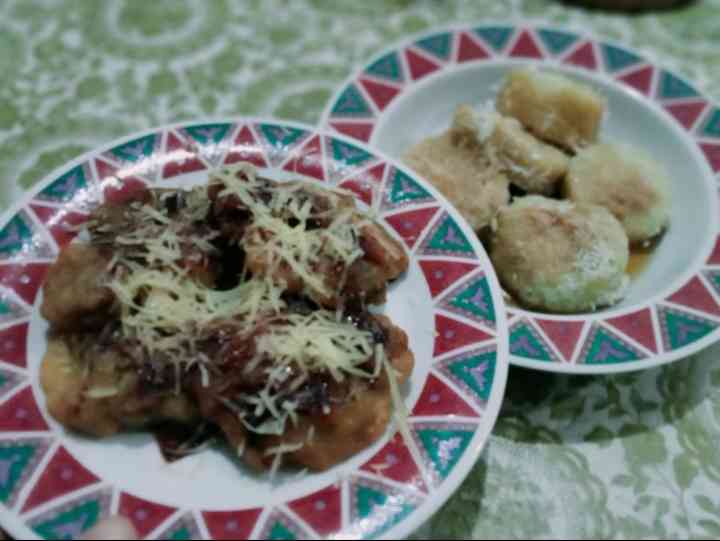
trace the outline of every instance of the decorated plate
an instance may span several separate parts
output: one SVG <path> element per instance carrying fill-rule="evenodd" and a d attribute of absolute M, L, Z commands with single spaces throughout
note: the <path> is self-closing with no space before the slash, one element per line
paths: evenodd
<path fill-rule="evenodd" d="M 608 114 L 600 136 L 607 140 L 619 140 L 644 149 L 666 166 L 672 178 L 670 227 L 644 267 L 633 276 L 629 293 L 621 304 L 590 314 L 563 316 L 539 313 L 511 306 L 507 313 L 510 330 L 511 362 L 525 367 L 568 373 L 608 373 L 642 369 L 686 357 L 720 338 L 720 244 L 718 240 L 718 180 L 720 169 L 720 110 L 687 81 L 623 45 L 540 24 L 489 23 L 480 25 L 439 29 L 413 37 L 378 54 L 340 86 L 324 111 L 323 124 L 332 130 L 366 142 L 396 158 L 421 138 L 447 130 L 455 107 L 462 102 L 478 106 L 494 98 L 508 70 L 519 65 L 537 65 L 568 74 L 595 87 L 608 99 Z"/>
<path fill-rule="evenodd" d="M 3 527 L 18 538 L 74 538 L 103 518 L 117 513 L 130 518 L 143 538 L 206 539 L 368 538 L 404 536 L 428 518 L 449 496 L 475 463 L 496 419 L 503 395 L 508 365 L 507 328 L 500 289 L 482 247 L 454 209 L 435 190 L 391 160 L 346 137 L 320 133 L 304 125 L 252 119 L 233 119 L 164 127 L 129 137 L 81 157 L 47 177 L 0 221 L 0 517 Z M 409 411 L 410 438 L 406 440 L 393 429 L 371 447 L 324 474 L 284 474 L 272 482 L 265 476 L 251 475 L 218 446 L 170 464 L 165 462 L 152 435 L 140 433 L 93 441 L 68 432 L 48 416 L 38 380 L 39 365 L 45 350 L 47 325 L 38 312 L 44 275 L 60 249 L 74 238 L 73 225 L 83 224 L 89 210 L 104 200 L 121 198 L 143 186 L 187 186 L 206 181 L 209 168 L 249 160 L 272 178 L 301 178 L 354 191 L 362 207 L 370 208 L 409 251 L 411 262 L 407 275 L 392 286 L 385 311 L 408 333 L 417 364 L 404 395 Z"/>

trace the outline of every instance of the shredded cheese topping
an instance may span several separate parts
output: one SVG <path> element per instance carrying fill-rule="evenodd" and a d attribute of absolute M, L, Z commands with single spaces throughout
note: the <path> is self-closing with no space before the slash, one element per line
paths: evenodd
<path fill-rule="evenodd" d="M 298 183 L 289 183 L 275 187 L 269 195 L 269 201 L 264 202 L 261 197 L 264 187 L 258 180 L 253 169 L 245 167 L 242 171 L 247 179 L 238 178 L 236 171 L 224 168 L 218 176 L 225 188 L 220 194 L 221 197 L 236 196 L 253 215 L 253 223 L 246 234 L 245 247 L 250 257 L 262 260 L 271 273 L 275 274 L 284 263 L 311 291 L 326 295 L 332 292 L 323 278 L 325 273 L 318 273 L 320 263 L 338 264 L 345 269 L 364 254 L 359 244 L 359 227 L 364 224 L 356 223 L 354 205 L 342 209 L 343 193 L 323 189 L 322 195 L 331 209 L 342 208 L 339 212 L 325 211 L 314 208 L 317 194 L 312 186 Z M 329 221 L 327 227 L 312 228 L 312 221 Z"/>
<path fill-rule="evenodd" d="M 234 332 L 254 338 L 253 354 L 243 368 L 247 373 L 262 369 L 264 386 L 260 390 L 220 400 L 235 413 L 247 430 L 264 435 L 283 435 L 288 421 L 297 425 L 300 405 L 291 397 L 316 373 L 328 374 L 338 384 L 352 378 L 368 381 L 380 378 L 383 368 L 387 371 L 396 408 L 404 411 L 394 375 L 381 343 L 376 343 L 372 333 L 343 320 L 341 311 L 317 310 L 308 314 L 292 313 L 283 299 L 287 284 L 278 272 L 284 267 L 289 268 L 308 290 L 325 295 L 333 293 L 319 266 L 328 264 L 340 269 L 339 288 L 343 288 L 348 266 L 364 255 L 359 241 L 361 228 L 371 222 L 358 218 L 346 195 L 297 183 L 270 185 L 259 179 L 248 163 L 232 169 L 224 169 L 213 176 L 223 185 L 218 198 L 236 198 L 251 216 L 242 240 L 248 258 L 257 257 L 265 264 L 264 278 L 254 277 L 225 292 L 213 289 L 192 273 L 188 260 L 199 264 L 217 251 L 212 242 L 216 234 L 206 230 L 188 232 L 187 222 L 203 222 L 212 204 L 204 191 L 187 192 L 183 220 L 177 220 L 161 205 L 133 203 L 128 210 L 138 222 L 136 228 L 127 228 L 113 239 L 117 249 L 109 268 L 112 277 L 109 285 L 120 305 L 120 317 L 124 336 L 137 341 L 150 358 L 171 364 L 175 371 L 178 392 L 182 373 L 197 366 L 204 387 L 211 385 L 212 360 L 197 346 L 208 326 L 232 321 Z M 278 470 L 282 455 L 296 451 L 315 438 L 312 426 L 305 441 L 274 446 L 264 453 L 274 457 L 272 471 Z M 91 389 L 90 398 L 108 397 L 111 389 Z M 246 452 L 244 443 L 237 450 L 238 456 Z"/>

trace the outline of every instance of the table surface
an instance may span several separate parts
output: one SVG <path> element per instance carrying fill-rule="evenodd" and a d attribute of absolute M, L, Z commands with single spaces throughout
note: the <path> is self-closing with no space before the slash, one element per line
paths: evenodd
<path fill-rule="evenodd" d="M 587 11 L 544 0 L 474 1 L 352 0 L 171 0 L 98 2 L 85 0 L 2 0 L 0 10 L 0 209 L 6 206 L 49 171 L 81 153 L 125 134 L 163 123 L 206 116 L 269 115 L 315 123 L 336 85 L 374 53 L 409 33 L 452 22 L 471 23 L 485 18 L 540 17 L 555 23 L 572 23 L 602 36 L 620 40 L 684 74 L 715 99 L 720 98 L 720 63 L 717 58 L 720 35 L 720 0 L 696 2 L 683 9 L 652 15 L 631 16 Z M 715 364 L 720 348 L 716 347 L 665 368 L 612 377 L 569 377 L 511 369 L 505 406 L 484 456 L 455 495 L 415 536 L 463 538 L 561 538 L 718 537 L 720 528 L 720 366 Z"/>

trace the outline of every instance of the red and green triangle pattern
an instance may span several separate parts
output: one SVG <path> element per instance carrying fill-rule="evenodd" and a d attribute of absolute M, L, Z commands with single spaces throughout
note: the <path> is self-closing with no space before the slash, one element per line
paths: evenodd
<path fill-rule="evenodd" d="M 699 130 L 700 135 L 704 137 L 715 138 L 720 138 L 720 108 L 715 107 L 712 111 L 707 117 L 703 123 Z"/>
<path fill-rule="evenodd" d="M 15 394 L 5 402 L 0 405 L 0 433 L 5 432 L 44 432 L 50 430 L 37 404 L 31 388 L 26 387 Z"/>
<path fill-rule="evenodd" d="M 192 142 L 192 146 L 196 148 L 204 160 L 213 167 L 217 167 L 223 160 L 227 151 L 231 146 L 230 138 L 234 130 L 234 124 L 228 123 L 214 123 L 212 124 L 205 124 L 186 126 L 180 129 L 180 133 L 188 140 Z"/>
<path fill-rule="evenodd" d="M 176 520 L 159 535 L 155 538 L 163 540 L 181 541 L 201 539 L 200 529 L 192 513 L 188 512 L 183 515 Z"/>
<path fill-rule="evenodd" d="M 120 497 L 118 510 L 118 514 L 127 518 L 132 522 L 139 536 L 143 538 L 158 527 L 166 520 L 174 514 L 177 510 L 174 508 L 158 504 L 154 502 L 148 501 L 127 493 L 122 493 Z"/>
<path fill-rule="evenodd" d="M 342 524 L 342 498 L 340 485 L 330 485 L 309 495 L 287 503 L 288 508 L 313 529 L 320 537 L 325 538 L 340 531 Z"/>
<path fill-rule="evenodd" d="M 0 331 L 0 361 L 22 368 L 26 368 L 27 364 L 27 340 L 29 329 L 29 323 L 23 323 L 11 326 Z"/>
<path fill-rule="evenodd" d="M 536 58 L 538 59 L 543 58 L 544 55 L 540 47 L 533 36 L 532 32 L 528 29 L 524 29 L 520 34 L 508 53 L 509 56 L 513 57 L 532 58 Z"/>
<path fill-rule="evenodd" d="M 703 142 L 698 144 L 712 170 L 717 173 L 720 172 L 720 144 Z"/>
<path fill-rule="evenodd" d="M 41 538 L 51 540 L 70 540 L 79 538 L 84 532 L 91 528 L 100 520 L 109 517 L 112 489 L 105 488 L 80 497 L 46 512 L 30 520 L 28 526 Z"/>
<path fill-rule="evenodd" d="M 433 298 L 442 292 L 468 274 L 478 269 L 478 263 L 472 263 L 460 262 L 449 260 L 421 259 L 419 263 Z"/>
<path fill-rule="evenodd" d="M 699 276 L 694 276 L 680 288 L 666 299 L 666 301 L 685 306 L 715 316 L 720 316 L 720 307 L 712 295 Z"/>
<path fill-rule="evenodd" d="M 146 135 L 132 140 L 117 146 L 104 153 L 104 156 L 119 164 L 123 164 L 127 163 L 138 164 L 149 159 L 158 151 L 161 143 L 161 132 Z M 150 165 L 148 162 L 148 170 Z"/>
<path fill-rule="evenodd" d="M 490 397 L 496 366 L 497 352 L 493 345 L 457 355 L 436 363 L 435 368 L 464 392 L 466 396 L 471 398 L 479 408 L 484 408 Z"/>
<path fill-rule="evenodd" d="M 669 100 L 693 98 L 699 96 L 699 92 L 684 80 L 671 72 L 664 70 L 661 73 L 657 90 L 657 97 L 662 100 Z"/>
<path fill-rule="evenodd" d="M 153 182 L 156 178 L 160 168 L 161 160 L 156 158 L 163 152 L 161 148 L 163 136 L 162 132 L 156 132 L 135 139 L 117 146 L 101 155 L 104 159 L 119 167 L 118 177 L 124 180 L 130 176 L 138 176 Z M 104 179 L 107 175 L 102 175 L 98 169 L 98 179 Z"/>
<path fill-rule="evenodd" d="M 604 322 L 649 350 L 654 353 L 658 353 L 658 346 L 655 334 L 652 317 L 652 312 L 650 308 L 644 308 L 638 311 L 606 319 Z"/>
<path fill-rule="evenodd" d="M 710 285 L 716 294 L 720 295 L 720 270 L 704 270 L 703 274 L 706 280 Z"/>
<path fill-rule="evenodd" d="M 640 67 L 633 69 L 628 72 L 622 72 L 622 75 L 617 76 L 617 80 L 622 82 L 630 86 L 645 96 L 650 96 L 655 74 L 655 70 L 653 66 L 649 65 L 641 65 Z"/>
<path fill-rule="evenodd" d="M 478 413 L 473 407 L 445 382 L 431 372 L 426 379 L 420 395 L 412 411 L 412 415 L 416 417 L 443 416 L 474 417 L 478 417 Z"/>
<path fill-rule="evenodd" d="M 94 179 L 89 162 L 85 162 L 72 168 L 52 182 L 35 196 L 36 199 L 47 203 L 60 204 L 65 204 L 76 198 L 83 199 L 87 197 L 87 192 L 90 184 L 94 182 Z"/>
<path fill-rule="evenodd" d="M 326 181 L 322 144 L 320 140 L 320 136 L 315 135 L 297 151 L 292 153 L 292 155 L 283 167 L 283 169 L 294 174 L 312 178 L 321 181 Z"/>
<path fill-rule="evenodd" d="M 340 133 L 351 137 L 360 141 L 367 142 L 369 141 L 375 126 L 372 119 L 369 121 L 356 121 L 340 122 L 336 121 L 329 123 L 333 128 Z"/>
<path fill-rule="evenodd" d="M 261 509 L 248 509 L 246 510 L 230 511 L 204 512 L 203 517 L 207 529 L 212 539 L 221 540 L 249 539 L 257 521 L 262 511 Z"/>
<path fill-rule="evenodd" d="M 411 430 L 416 444 L 426 462 L 426 470 L 430 472 L 434 482 L 437 485 L 447 478 L 457 464 L 475 436 L 477 425 L 472 423 L 422 422 L 413 423 Z"/>
<path fill-rule="evenodd" d="M 476 38 L 474 38 L 469 34 L 464 32 L 460 33 L 457 56 L 457 62 L 460 63 L 481 60 L 489 57 L 490 55 L 486 48 L 479 43 Z"/>
<path fill-rule="evenodd" d="M 708 257 L 707 262 L 708 265 L 713 265 L 715 266 L 720 265 L 720 235 L 715 239 L 715 243 L 713 249 L 711 253 Z"/>
<path fill-rule="evenodd" d="M 383 535 L 415 510 L 420 502 L 419 494 L 401 491 L 377 480 L 357 476 L 350 479 L 349 485 L 350 493 L 350 516 L 351 524 L 349 528 L 350 536 L 366 539 L 372 539 Z"/>
<path fill-rule="evenodd" d="M 535 318 L 534 322 L 556 349 L 563 356 L 564 360 L 569 362 L 572 360 L 577 344 L 580 339 L 585 323 L 581 320 L 554 320 Z"/>
<path fill-rule="evenodd" d="M 229 165 L 244 161 L 249 162 L 259 167 L 267 167 L 268 162 L 264 154 L 263 147 L 258 142 L 250 127 L 246 125 L 240 128 L 235 136 L 231 146 L 225 157 L 224 164 Z"/>
<path fill-rule="evenodd" d="M 0 366 L 0 400 L 2 400 L 21 385 L 26 382 L 26 376 L 17 372 L 5 369 Z"/>
<path fill-rule="evenodd" d="M 155 173 L 155 165 L 159 166 L 162 160 L 157 160 L 153 166 L 152 171 L 138 170 L 133 167 L 121 168 L 107 161 L 96 159 L 95 164 L 101 189 L 107 202 L 118 204 L 137 198 L 137 196 L 147 190 L 147 183 L 152 180 L 154 174 L 146 175 L 145 173 Z"/>
<path fill-rule="evenodd" d="M 446 211 L 435 223 L 423 241 L 419 252 L 424 255 L 433 255 L 452 256 L 470 259 L 478 259 L 472 244 L 459 225 Z"/>
<path fill-rule="evenodd" d="M 20 320 L 29 316 L 30 312 L 28 309 L 10 297 L 11 295 L 0 292 L 0 325 L 5 325 Z"/>
<path fill-rule="evenodd" d="M 613 364 L 630 362 L 640 360 L 647 357 L 647 355 L 619 335 L 607 328 L 598 324 L 594 324 L 589 333 L 584 343 L 577 362 L 583 364 L 593 365 L 604 364 Z"/>
<path fill-rule="evenodd" d="M 383 195 L 383 210 L 389 210 L 411 205 L 416 205 L 431 202 L 435 200 L 434 196 L 412 177 L 400 169 L 393 167 L 388 173 Z"/>
<path fill-rule="evenodd" d="M 560 362 L 558 357 L 529 321 L 524 319 L 520 319 L 511 325 L 510 330 L 510 353 L 515 356 L 545 362 Z"/>
<path fill-rule="evenodd" d="M 394 85 L 367 78 L 360 78 L 359 83 L 372 100 L 379 111 L 383 111 L 395 98 L 403 89 Z"/>
<path fill-rule="evenodd" d="M 351 83 L 343 90 L 332 107 L 331 114 L 334 118 L 370 118 L 374 116 L 372 107 L 356 84 Z"/>
<path fill-rule="evenodd" d="M 324 137 L 325 156 L 327 157 L 327 167 L 330 180 L 334 182 L 348 177 L 356 173 L 361 169 L 365 168 L 377 159 L 373 154 L 358 146 L 333 137 Z"/>
<path fill-rule="evenodd" d="M 386 164 L 382 162 L 365 170 L 353 174 L 341 182 L 338 187 L 352 192 L 363 202 L 371 208 L 375 203 L 381 187 L 385 172 Z M 331 175 L 333 174 L 332 165 L 328 165 L 328 169 L 331 169 Z"/>
<path fill-rule="evenodd" d="M 642 62 L 642 58 L 630 51 L 621 47 L 607 43 L 602 43 L 601 48 L 606 68 L 608 72 L 617 72 L 625 69 Z"/>
<path fill-rule="evenodd" d="M 384 221 L 398 233 L 409 249 L 413 249 L 427 226 L 439 211 L 439 207 L 427 207 L 383 216 Z"/>
<path fill-rule="evenodd" d="M 40 226 L 35 222 L 27 209 L 22 209 L 11 218 L 0 230 L 0 262 L 22 257 L 24 259 L 53 259 L 57 252 L 47 237 L 42 231 Z"/>
<path fill-rule="evenodd" d="M 563 59 L 563 63 L 569 64 L 584 68 L 591 70 L 597 70 L 598 62 L 596 55 L 594 43 L 591 41 L 586 41 L 580 45 Z"/>
<path fill-rule="evenodd" d="M 668 352 L 686 346 L 703 338 L 717 329 L 720 324 L 716 321 L 687 312 L 680 309 L 662 305 L 659 305 L 657 308 L 664 348 Z"/>
<path fill-rule="evenodd" d="M 467 323 L 436 313 L 435 318 L 435 339 L 433 356 L 437 357 L 458 349 L 490 340 L 493 337 L 485 331 Z"/>
<path fill-rule="evenodd" d="M 13 439 L 0 441 L 0 500 L 7 508 L 13 508 L 16 504 L 19 493 L 26 484 L 47 452 L 52 442 L 51 438 L 15 438 Z"/>
<path fill-rule="evenodd" d="M 400 433 L 396 433 L 385 446 L 363 465 L 360 469 L 371 474 L 400 483 L 408 487 L 412 487 L 427 493 L 427 487 L 420 469 L 406 443 Z"/>
<path fill-rule="evenodd" d="M 207 165 L 199 158 L 197 150 L 192 148 L 191 144 L 183 139 L 173 131 L 168 131 L 165 144 L 165 151 L 163 157 L 162 179 L 166 179 L 207 169 Z"/>
<path fill-rule="evenodd" d="M 481 323 L 493 329 L 495 328 L 496 322 L 496 316 L 495 309 L 489 284 L 485 275 L 481 273 L 465 283 L 459 286 L 447 294 L 439 303 L 439 307 L 450 312 L 455 313 Z"/>
<path fill-rule="evenodd" d="M 44 282 L 50 263 L 28 263 L 8 264 L 0 265 L 0 285 L 12 291 L 26 303 L 29 305 L 33 305 L 39 290 Z"/>
<path fill-rule="evenodd" d="M 428 55 L 422 54 L 411 48 L 405 49 L 405 58 L 411 78 L 415 81 L 420 79 L 439 69 L 440 69 L 440 62 L 431 59 Z"/>
<path fill-rule="evenodd" d="M 487 44 L 495 51 L 498 52 L 502 51 L 508 43 L 514 32 L 514 28 L 511 26 L 485 26 L 474 29 L 474 32 Z"/>
<path fill-rule="evenodd" d="M 703 113 L 708 106 L 708 102 L 701 99 L 696 100 L 665 103 L 663 106 L 666 111 L 671 114 L 676 121 L 686 130 L 691 130 L 697 120 Z"/>
<path fill-rule="evenodd" d="M 537 35 L 547 51 L 556 56 L 565 52 L 580 38 L 577 34 L 551 29 L 538 29 Z"/>
<path fill-rule="evenodd" d="M 302 144 L 311 136 L 311 132 L 306 130 L 285 125 L 266 123 L 254 124 L 254 131 L 259 135 L 264 147 L 266 158 L 270 160 L 270 165 L 276 166 L 283 162 L 290 156 L 291 152 Z"/>
<path fill-rule="evenodd" d="M 30 207 L 36 217 L 45 227 L 61 249 L 71 242 L 79 233 L 78 226 L 82 225 L 88 220 L 89 216 L 83 212 L 76 212 L 71 210 L 69 205 L 61 207 L 57 207 L 44 204 L 31 204 Z"/>
<path fill-rule="evenodd" d="M 425 37 L 415 42 L 414 45 L 426 53 L 427 53 L 442 61 L 447 62 L 450 58 L 453 45 L 453 32 L 443 32 Z"/>
<path fill-rule="evenodd" d="M 61 446 L 56 450 L 34 485 L 23 505 L 23 512 L 27 512 L 43 504 L 99 482 L 99 478 L 85 467 L 67 451 L 65 447 Z"/>
<path fill-rule="evenodd" d="M 286 540 L 291 541 L 301 539 L 306 539 L 310 537 L 310 532 L 297 521 L 278 507 L 269 514 L 259 534 L 259 539 L 272 540 Z"/>
<path fill-rule="evenodd" d="M 213 123 L 211 124 L 201 124 L 186 126 L 180 129 L 181 133 L 191 140 L 201 145 L 216 145 L 220 143 L 228 137 L 232 133 L 234 125 L 230 123 Z"/>
<path fill-rule="evenodd" d="M 366 74 L 376 78 L 391 81 L 397 83 L 402 83 L 405 78 L 401 60 L 396 52 L 391 52 L 372 63 L 365 71 Z"/>

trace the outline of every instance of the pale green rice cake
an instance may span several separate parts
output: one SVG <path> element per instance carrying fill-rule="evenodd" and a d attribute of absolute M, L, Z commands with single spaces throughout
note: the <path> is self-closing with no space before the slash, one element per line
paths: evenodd
<path fill-rule="evenodd" d="M 641 150 L 624 145 L 603 143 L 589 147 L 581 151 L 571 160 L 564 186 L 564 194 L 571 200 L 577 203 L 594 204 L 607 208 L 623 225 L 631 244 L 640 244 L 657 236 L 666 228 L 669 218 L 669 179 L 663 167 Z"/>
<path fill-rule="evenodd" d="M 622 299 L 629 280 L 625 272 L 629 256 L 628 239 L 619 221 L 603 207 L 555 200 L 539 196 L 526 196 L 515 200 L 513 204 L 501 210 L 495 223 L 491 247 L 491 258 L 503 286 L 525 307 L 548 312 L 573 313 L 590 311 L 613 304 Z"/>

